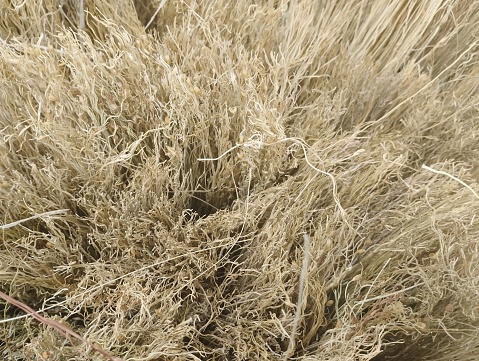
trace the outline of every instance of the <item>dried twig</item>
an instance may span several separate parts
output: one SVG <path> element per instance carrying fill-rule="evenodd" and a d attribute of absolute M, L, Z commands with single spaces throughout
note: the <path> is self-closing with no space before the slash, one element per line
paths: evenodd
<path fill-rule="evenodd" d="M 9 303 L 21 309 L 29 314 L 38 321 L 55 329 L 61 333 L 67 338 L 70 336 L 75 338 L 81 341 L 89 346 L 94 350 L 99 353 L 103 356 L 108 360 L 117 361 L 124 361 L 124 359 L 117 357 L 113 356 L 99 346 L 87 340 L 77 333 L 68 327 L 56 321 L 49 318 L 44 317 L 28 306 L 12 297 L 0 291 L 0 297 Z"/>
<path fill-rule="evenodd" d="M 479 199 L 479 196 L 474 189 L 467 184 L 463 181 L 456 177 L 444 171 L 442 171 L 436 170 L 425 165 L 422 165 L 422 168 L 437 174 L 444 175 L 445 175 L 456 181 L 465 187 L 473 193 L 475 197 Z"/>
<path fill-rule="evenodd" d="M 165 5 L 166 1 L 167 0 L 162 0 L 152 17 L 150 19 L 148 23 L 146 24 L 145 29 L 149 29 L 148 28 L 152 23 L 159 12 L 164 5 Z"/>
<path fill-rule="evenodd" d="M 62 209 L 60 210 L 56 210 L 43 213 L 39 214 L 23 219 L 13 222 L 4 225 L 0 225 L 0 230 L 4 230 L 10 228 L 11 228 L 27 221 L 39 218 L 46 216 L 50 216 L 59 214 L 67 212 L 70 209 Z"/>
<path fill-rule="evenodd" d="M 284 356 L 284 360 L 286 360 L 293 354 L 295 347 L 295 339 L 298 325 L 300 317 L 301 317 L 303 300 L 303 296 L 305 281 L 307 278 L 308 269 L 310 254 L 310 240 L 309 235 L 305 234 L 304 237 L 303 261 L 301 274 L 300 276 L 298 290 L 298 298 L 296 306 L 296 310 L 292 329 L 290 336 L 288 348 Z"/>

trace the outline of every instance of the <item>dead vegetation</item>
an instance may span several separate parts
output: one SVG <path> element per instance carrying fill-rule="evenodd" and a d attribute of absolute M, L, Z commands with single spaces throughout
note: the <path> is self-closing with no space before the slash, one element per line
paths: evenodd
<path fill-rule="evenodd" d="M 99 360 L 113 356 L 129 360 L 459 360 L 476 360 L 479 345 L 478 318 L 479 152 L 478 145 L 479 3 L 450 0 L 231 1 L 171 0 L 140 1 L 1 0 L 0 5 L 0 211 L 0 285 L 3 292 L 0 351 L 5 360 Z M 16 306 L 24 304 L 39 313 L 27 315 Z"/>

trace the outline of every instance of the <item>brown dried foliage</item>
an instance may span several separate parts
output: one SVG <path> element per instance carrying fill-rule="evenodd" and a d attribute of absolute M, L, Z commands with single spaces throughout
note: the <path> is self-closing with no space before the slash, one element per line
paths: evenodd
<path fill-rule="evenodd" d="M 0 355 L 9 360 L 90 360 L 112 355 L 128 360 L 475 360 L 478 346 L 478 282 L 479 190 L 478 59 L 479 3 L 453 0 L 249 1 L 156 0 L 152 1 L 56 0 L 0 1 L 0 196 L 0 284 L 3 292 Z M 72 342 L 65 334 L 79 336 L 82 342 Z M 28 316 L 16 306 L 27 305 Z"/>

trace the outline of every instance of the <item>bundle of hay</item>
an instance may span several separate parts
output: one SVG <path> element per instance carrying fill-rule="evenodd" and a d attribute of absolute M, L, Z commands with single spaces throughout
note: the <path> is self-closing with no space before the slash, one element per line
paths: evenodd
<path fill-rule="evenodd" d="M 0 216 L 1 334 L 0 353 L 5 360 L 284 360 L 475 360 L 479 344 L 478 319 L 479 151 L 478 145 L 479 3 L 450 0 L 378 0 L 298 1 L 104 0 L 14 0 L 0 4 Z"/>

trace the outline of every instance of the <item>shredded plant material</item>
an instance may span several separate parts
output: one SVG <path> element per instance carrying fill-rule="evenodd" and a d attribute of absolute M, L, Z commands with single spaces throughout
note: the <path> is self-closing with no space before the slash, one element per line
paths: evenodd
<path fill-rule="evenodd" d="M 479 218 L 479 2 L 448 0 L 335 0 L 270 0 L 266 1 L 138 0 L 0 0 L 0 358 L 7 360 L 225 360 L 379 361 L 394 360 L 476 361 L 479 344 Z"/>

